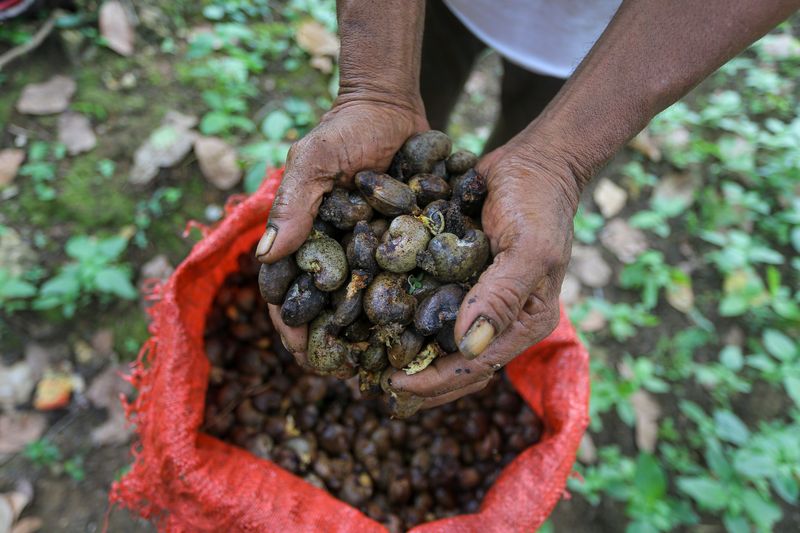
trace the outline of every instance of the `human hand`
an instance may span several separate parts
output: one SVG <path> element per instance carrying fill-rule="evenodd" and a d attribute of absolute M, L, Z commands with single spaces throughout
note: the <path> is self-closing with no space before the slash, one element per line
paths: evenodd
<path fill-rule="evenodd" d="M 324 194 L 330 192 L 334 186 L 351 184 L 354 174 L 362 170 L 386 170 L 393 156 L 406 139 L 415 133 L 429 129 L 420 104 L 400 104 L 403 100 L 397 98 L 347 95 L 339 100 L 315 128 L 291 147 L 286 163 L 284 177 L 272 206 L 266 230 L 256 249 L 256 255 L 260 262 L 270 264 L 293 253 L 303 244 L 310 232 Z M 269 314 L 287 349 L 292 352 L 299 364 L 306 367 L 307 326 L 291 327 L 284 323 L 280 315 L 280 306 L 269 304 Z"/>
<path fill-rule="evenodd" d="M 384 376 L 384 385 L 394 397 L 395 414 L 409 417 L 414 411 L 440 405 L 477 391 L 486 386 L 493 375 L 526 348 L 547 336 L 559 322 L 559 291 L 570 257 L 574 216 L 579 197 L 579 185 L 566 161 L 521 141 L 512 142 L 490 153 L 479 162 L 476 170 L 487 178 L 488 193 L 482 212 L 483 229 L 490 241 L 494 260 L 466 296 L 459 310 L 454 332 L 460 351 L 437 359 L 424 371 L 410 376 L 399 370 Z"/>

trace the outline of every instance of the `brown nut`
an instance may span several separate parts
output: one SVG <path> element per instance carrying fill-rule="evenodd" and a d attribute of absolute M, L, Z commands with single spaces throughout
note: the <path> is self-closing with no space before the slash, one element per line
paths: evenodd
<path fill-rule="evenodd" d="M 351 351 L 348 344 L 334 335 L 332 330 L 331 319 L 333 314 L 324 310 L 311 324 L 309 328 L 308 347 L 308 364 L 315 372 L 321 375 L 332 375 L 343 378 L 350 377 L 355 374 L 355 366 L 351 358 Z"/>
<path fill-rule="evenodd" d="M 413 296 L 409 295 L 405 288 L 406 275 L 383 272 L 376 276 L 372 283 L 368 286 L 364 295 L 364 309 L 367 316 L 373 324 L 384 325 L 395 323 L 403 325 L 410 323 L 413 318 L 416 302 Z"/>
<path fill-rule="evenodd" d="M 395 368 L 400 369 L 408 365 L 414 359 L 421 349 L 424 343 L 425 338 L 412 327 L 409 327 L 400 335 L 398 341 L 388 346 L 386 351 L 388 358 L 388 362 Z"/>
<path fill-rule="evenodd" d="M 373 275 L 379 270 L 378 265 L 375 259 L 375 251 L 378 246 L 379 242 L 371 227 L 368 223 L 361 221 L 355 225 L 352 237 L 346 245 L 346 254 L 348 263 L 352 269 L 363 270 Z"/>
<path fill-rule="evenodd" d="M 467 150 L 458 150 L 449 156 L 446 161 L 446 171 L 452 176 L 460 175 L 472 168 L 478 163 L 478 156 L 472 152 Z"/>
<path fill-rule="evenodd" d="M 304 271 L 313 274 L 314 282 L 319 289 L 325 291 L 333 291 L 339 288 L 347 279 L 348 267 L 345 253 L 341 245 L 331 237 L 317 231 L 313 231 L 309 237 L 296 253 L 296 263 Z"/>
<path fill-rule="evenodd" d="M 434 235 L 441 233 L 452 233 L 459 237 L 463 237 L 466 227 L 467 218 L 462 213 L 459 204 L 455 202 L 443 200 L 437 200 L 428 204 L 423 211 L 421 215 L 423 221 L 430 232 Z"/>
<path fill-rule="evenodd" d="M 441 330 L 445 323 L 455 320 L 462 301 L 466 293 L 464 289 L 458 284 L 449 284 L 441 287 L 421 302 L 416 311 L 414 324 L 416 329 L 424 336 L 434 335 Z"/>
<path fill-rule="evenodd" d="M 425 205 L 437 200 L 444 200 L 449 198 L 452 190 L 446 180 L 441 177 L 431 174 L 417 174 L 407 183 L 416 196 L 418 206 Z"/>
<path fill-rule="evenodd" d="M 351 280 L 347 285 L 341 288 L 334 293 L 333 302 L 335 306 L 335 311 L 331 319 L 331 323 L 334 327 L 341 328 L 346 327 L 356 320 L 362 311 L 363 293 L 370 277 L 368 273 L 360 270 L 354 270 L 351 274 Z"/>
<path fill-rule="evenodd" d="M 262 264 L 259 271 L 258 277 L 258 281 L 260 293 L 263 299 L 269 303 L 275 305 L 280 305 L 283 301 L 290 286 L 300 273 L 293 257 L 286 257 L 272 264 Z"/>
<path fill-rule="evenodd" d="M 489 257 L 489 241 L 481 230 L 467 230 L 462 240 L 452 233 L 442 233 L 432 238 L 426 250 L 418 255 L 418 263 L 421 268 L 435 276 L 439 280 L 445 282 L 463 282 L 482 270 Z"/>
<path fill-rule="evenodd" d="M 281 307 L 281 318 L 287 326 L 296 327 L 308 323 L 318 315 L 325 305 L 327 301 L 327 295 L 316 287 L 310 274 L 306 273 L 297 278 L 297 279 L 288 291 Z"/>
<path fill-rule="evenodd" d="M 377 173 L 372 171 L 362 171 L 355 175 L 355 183 L 367 202 L 376 210 L 385 215 L 393 216 L 413 213 L 418 211 L 415 194 L 406 184 L 399 181 L 386 174 Z"/>
<path fill-rule="evenodd" d="M 368 221 L 372 218 L 373 210 L 360 194 L 341 188 L 334 188 L 332 192 L 324 197 L 323 201 L 319 209 L 319 218 L 342 230 L 352 229 L 358 221 Z"/>
<path fill-rule="evenodd" d="M 452 199 L 459 204 L 463 212 L 468 215 L 479 214 L 487 193 L 487 186 L 485 178 L 473 169 L 471 169 L 462 175 L 456 177 L 451 180 L 452 194 Z"/>
<path fill-rule="evenodd" d="M 382 242 L 375 250 L 375 259 L 380 267 L 390 272 L 400 273 L 409 272 L 415 268 L 417 254 L 425 249 L 430 239 L 430 235 L 422 221 L 415 217 L 408 215 L 401 215 L 394 219 L 383 237 Z"/>
<path fill-rule="evenodd" d="M 428 273 L 423 272 L 416 275 L 409 276 L 407 280 L 409 294 L 415 297 L 418 303 L 424 300 L 428 296 L 441 286 L 441 283 Z"/>
<path fill-rule="evenodd" d="M 452 146 L 452 142 L 446 134 L 440 131 L 434 130 L 430 130 L 415 135 L 411 137 L 405 142 L 400 151 L 404 158 L 409 171 L 409 175 L 413 175 L 421 173 L 430 173 L 433 169 L 437 162 L 444 160 L 449 156 Z"/>

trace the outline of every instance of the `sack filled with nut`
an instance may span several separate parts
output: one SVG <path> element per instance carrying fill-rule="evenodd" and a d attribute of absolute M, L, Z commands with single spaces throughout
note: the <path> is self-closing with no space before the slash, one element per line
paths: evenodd
<path fill-rule="evenodd" d="M 225 218 L 200 241 L 167 282 L 150 294 L 151 335 L 129 377 L 139 392 L 127 409 L 138 436 L 133 446 L 135 460 L 129 472 L 113 485 L 111 500 L 156 521 L 160 529 L 171 531 L 378 531 L 413 526 L 412 531 L 530 531 L 539 528 L 562 495 L 588 418 L 588 356 L 565 314 L 550 337 L 520 354 L 486 392 L 403 421 L 390 418 L 382 401 L 363 399 L 355 377 L 343 382 L 334 370 L 326 378 L 304 372 L 281 348 L 257 294 L 258 275 L 251 258 L 282 175 L 274 171 L 252 197 L 231 203 Z M 334 291 L 323 291 L 328 299 L 318 312 L 333 321 L 340 306 L 332 307 Z M 443 306 L 453 306 L 459 295 L 448 291 L 440 294 Z M 342 329 L 364 336 L 353 327 L 367 316 L 362 304 L 361 317 Z M 417 345 L 403 329 L 398 346 Z M 403 350 L 386 351 L 381 357 L 401 359 Z M 297 292 L 318 288 L 310 271 L 311 278 Z M 430 280 L 422 275 L 415 290 L 427 290 Z M 373 367 L 365 354 L 357 364 Z M 349 270 L 345 284 L 353 281 Z"/>
<path fill-rule="evenodd" d="M 355 191 L 337 187 L 324 197 L 311 234 L 294 255 L 261 267 L 259 282 L 262 297 L 269 303 L 281 306 L 281 319 L 289 326 L 309 325 L 308 364 L 315 373 L 346 378 L 358 374 L 362 393 L 379 394 L 382 373 L 388 366 L 413 374 L 421 371 L 441 355 L 458 351 L 453 329 L 461 301 L 490 262 L 490 243 L 481 229 L 480 211 L 487 192 L 485 180 L 474 168 L 478 156 L 465 150 L 451 153 L 452 143 L 447 134 L 433 130 L 411 136 L 397 152 L 387 173 L 366 170 L 354 175 Z"/>

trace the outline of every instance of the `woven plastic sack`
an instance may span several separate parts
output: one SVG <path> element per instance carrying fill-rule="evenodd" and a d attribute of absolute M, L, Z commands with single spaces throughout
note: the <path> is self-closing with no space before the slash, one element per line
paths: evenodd
<path fill-rule="evenodd" d="M 204 323 L 215 295 L 226 277 L 237 269 L 237 255 L 251 250 L 259 238 L 282 175 L 279 170 L 270 174 L 258 192 L 237 205 L 229 206 L 226 218 L 214 229 L 209 231 L 164 285 L 153 288 L 151 338 L 143 347 L 130 379 L 138 390 L 137 398 L 125 407 L 138 435 L 131 470 L 112 487 L 110 500 L 155 521 L 161 530 L 177 532 L 231 532 L 235 531 L 280 532 L 312 531 L 335 532 L 386 532 L 385 528 L 353 507 L 274 464 L 200 432 L 210 367 L 203 346 Z M 483 500 L 479 512 L 430 522 L 415 527 L 412 532 L 495 532 L 532 531 L 541 525 L 563 495 L 588 418 L 589 380 L 588 355 L 562 309 L 560 324 L 548 338 L 527 350 L 506 368 L 513 385 L 543 421 L 542 440 L 523 452 L 505 468 Z"/>

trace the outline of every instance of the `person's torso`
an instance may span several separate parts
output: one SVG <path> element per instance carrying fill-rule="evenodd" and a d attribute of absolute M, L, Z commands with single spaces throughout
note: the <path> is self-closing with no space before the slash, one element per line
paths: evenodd
<path fill-rule="evenodd" d="M 621 0 L 444 0 L 451 10 L 477 37 L 511 61 L 529 70 L 547 75 L 565 78 L 569 76 L 602 33 L 620 5 Z"/>

